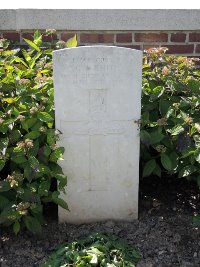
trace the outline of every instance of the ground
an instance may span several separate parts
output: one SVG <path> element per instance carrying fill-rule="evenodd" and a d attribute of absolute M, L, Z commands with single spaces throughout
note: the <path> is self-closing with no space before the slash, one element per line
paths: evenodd
<path fill-rule="evenodd" d="M 140 183 L 140 193 L 139 220 L 129 223 L 108 221 L 103 223 L 99 223 L 77 226 L 57 223 L 55 216 L 51 216 L 44 228 L 41 236 L 31 236 L 28 232 L 24 232 L 16 236 L 5 229 L 1 229 L 0 252 L 0 267 L 26 267 L 39 266 L 58 245 L 73 240 L 84 237 L 95 232 L 107 232 L 115 234 L 128 241 L 128 243 L 138 249 L 142 258 L 136 267 L 174 267 L 178 266 L 185 267 L 200 267 L 200 227 L 194 224 L 192 220 L 195 213 L 200 213 L 200 194 L 199 190 L 194 183 L 189 183 L 185 180 L 164 178 L 160 179 L 151 178 L 147 178 Z"/>

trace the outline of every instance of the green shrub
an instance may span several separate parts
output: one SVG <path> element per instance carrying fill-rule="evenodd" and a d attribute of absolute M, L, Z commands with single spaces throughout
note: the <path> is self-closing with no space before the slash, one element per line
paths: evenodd
<path fill-rule="evenodd" d="M 34 233 L 41 231 L 41 225 L 43 221 L 43 204 L 49 202 L 53 202 L 68 210 L 67 204 L 59 196 L 59 192 L 51 189 L 52 180 L 55 179 L 59 182 L 59 190 L 63 190 L 67 182 L 67 178 L 63 174 L 61 167 L 57 164 L 57 160 L 62 159 L 64 147 L 57 147 L 56 142 L 58 136 L 54 128 L 54 93 L 52 77 L 52 48 L 45 47 L 42 43 L 42 36 L 38 31 L 34 35 L 34 41 L 24 39 L 30 48 L 28 50 L 22 49 L 8 50 L 9 42 L 3 39 L 0 40 L 0 224 L 12 226 L 15 233 L 19 232 L 21 226 L 25 225 L 28 229 Z M 75 37 L 68 42 L 67 46 L 73 46 L 76 42 Z M 59 42 L 56 46 L 61 47 L 66 46 L 65 42 Z"/>
<path fill-rule="evenodd" d="M 146 55 L 144 56 L 143 75 L 142 110 L 141 133 L 141 165 L 143 172 L 143 177 L 151 175 L 164 176 L 175 175 L 179 178 L 186 177 L 194 177 L 200 187 L 200 105 L 200 71 L 195 68 L 195 59 L 183 57 L 169 56 L 165 54 L 165 48 L 155 48 L 147 51 Z"/>
<path fill-rule="evenodd" d="M 123 241 L 116 237 L 112 235 L 100 234 L 95 234 L 83 240 L 78 241 L 63 245 L 55 252 L 51 255 L 48 261 L 40 267 L 58 267 L 65 266 L 90 267 L 94 266 L 109 267 L 135 267 L 135 264 L 139 261 L 140 257 L 137 251 L 129 245 Z"/>

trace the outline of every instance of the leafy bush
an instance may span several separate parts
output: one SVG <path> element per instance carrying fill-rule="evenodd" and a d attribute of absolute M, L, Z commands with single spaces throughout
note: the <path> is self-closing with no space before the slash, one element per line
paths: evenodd
<path fill-rule="evenodd" d="M 46 263 L 41 266 L 44 267 L 59 267 L 64 266 L 91 267 L 93 266 L 106 267 L 134 267 L 140 258 L 139 254 L 133 248 L 117 237 L 109 235 L 97 234 L 89 237 L 83 240 L 78 241 L 63 245 L 54 253 Z"/>
<path fill-rule="evenodd" d="M 143 74 L 142 113 L 141 130 L 141 164 L 143 172 L 143 177 L 153 174 L 158 176 L 177 175 L 178 178 L 187 177 L 194 177 L 200 187 L 200 167 L 199 169 L 200 158 L 200 71 L 195 68 L 195 59 L 183 57 L 169 56 L 165 54 L 166 48 L 155 48 L 147 51 L 144 57 Z"/>
<path fill-rule="evenodd" d="M 59 196 L 59 192 L 51 190 L 51 185 L 54 178 L 59 182 L 59 190 L 63 190 L 67 183 L 67 179 L 63 174 L 61 167 L 57 164 L 57 160 L 61 159 L 64 151 L 64 147 L 57 147 L 56 142 L 58 136 L 54 128 L 54 92 L 52 78 L 52 48 L 44 47 L 42 43 L 42 36 L 38 31 L 34 35 L 34 41 L 24 39 L 30 47 L 28 50 L 22 49 L 8 50 L 9 42 L 4 39 L 0 39 L 0 147 L 0 224 L 12 226 L 15 233 L 19 232 L 20 226 L 25 225 L 28 229 L 34 233 L 41 231 L 41 225 L 43 221 L 43 204 L 49 202 L 54 202 L 68 210 L 67 204 Z M 74 36 L 66 45 L 71 46 L 77 43 Z M 57 48 L 66 46 L 65 42 L 57 42 Z M 52 34 L 51 30 L 48 34 Z"/>

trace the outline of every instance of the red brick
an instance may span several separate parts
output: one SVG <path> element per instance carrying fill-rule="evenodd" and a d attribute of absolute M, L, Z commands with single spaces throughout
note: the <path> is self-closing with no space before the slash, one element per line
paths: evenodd
<path fill-rule="evenodd" d="M 27 38 L 25 39 L 33 40 L 34 33 L 29 33 L 31 32 L 27 33 L 22 33 L 22 38 Z"/>
<path fill-rule="evenodd" d="M 189 42 L 199 42 L 200 40 L 200 33 L 190 33 L 189 36 Z"/>
<path fill-rule="evenodd" d="M 19 43 L 20 39 L 20 34 L 17 32 L 6 32 L 4 33 L 3 34 L 3 38 L 13 41 L 18 41 Z"/>
<path fill-rule="evenodd" d="M 196 51 L 194 52 L 199 53 L 200 53 L 200 44 L 199 44 L 197 45 L 196 46 Z"/>
<path fill-rule="evenodd" d="M 113 43 L 114 41 L 114 34 L 92 34 L 94 33 L 90 34 L 82 33 L 80 36 L 80 42 L 87 43 Z"/>
<path fill-rule="evenodd" d="M 117 34 L 116 37 L 116 41 L 119 43 L 128 43 L 132 42 L 132 33 L 119 33 L 121 34 Z"/>
<path fill-rule="evenodd" d="M 47 35 L 43 34 L 45 35 L 42 35 L 42 40 L 45 42 L 51 42 L 53 40 L 58 40 L 57 34 Z"/>
<path fill-rule="evenodd" d="M 190 45 L 165 45 L 165 48 L 166 46 L 169 50 L 168 49 L 167 54 L 182 54 L 193 53 L 194 49 L 194 45 L 192 44 Z"/>
<path fill-rule="evenodd" d="M 118 47 L 122 47 L 134 49 L 139 50 L 141 50 L 141 46 L 139 45 L 118 45 Z"/>
<path fill-rule="evenodd" d="M 74 36 L 76 34 L 74 33 L 61 33 L 61 40 L 66 42 L 68 40 Z"/>
<path fill-rule="evenodd" d="M 185 42 L 186 38 L 186 34 L 182 33 L 172 33 L 171 36 L 171 41 L 174 42 Z"/>
<path fill-rule="evenodd" d="M 168 40 L 168 34 L 166 33 L 135 33 L 135 41 L 138 42 L 167 42 Z"/>

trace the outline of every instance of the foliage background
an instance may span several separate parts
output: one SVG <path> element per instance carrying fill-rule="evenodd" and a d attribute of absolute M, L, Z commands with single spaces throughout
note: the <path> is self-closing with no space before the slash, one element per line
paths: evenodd
<path fill-rule="evenodd" d="M 30 49 L 18 49 L 10 50 L 8 41 L 4 39 L 0 39 L 0 149 L 0 224 L 8 226 L 12 226 L 15 233 L 19 232 L 21 226 L 26 226 L 31 232 L 36 233 L 40 232 L 43 221 L 43 205 L 48 202 L 53 202 L 68 210 L 67 203 L 59 197 L 59 191 L 64 189 L 67 183 L 67 177 L 64 176 L 61 167 L 56 163 L 63 158 L 64 148 L 56 145 L 58 134 L 55 129 L 54 120 L 54 93 L 52 77 L 52 47 L 56 44 L 52 43 L 45 45 L 42 42 L 42 35 L 37 31 L 34 35 L 34 41 L 24 39 Z M 56 47 L 71 46 L 76 45 L 76 39 L 75 37 L 66 42 L 59 42 Z M 55 178 L 58 182 L 58 190 L 52 190 L 51 185 Z M 50 30 L 46 34 L 53 36 L 54 31 Z"/>
<path fill-rule="evenodd" d="M 67 183 L 67 178 L 63 174 L 62 170 L 56 162 L 63 158 L 64 148 L 56 146 L 58 134 L 55 129 L 54 118 L 54 93 L 52 77 L 52 49 L 77 46 L 76 35 L 66 43 L 62 41 L 57 42 L 53 41 L 54 30 L 49 30 L 46 34 L 52 36 L 52 42 L 47 44 L 42 43 L 42 36 L 39 32 L 35 32 L 33 41 L 24 39 L 29 47 L 28 49 L 10 49 L 8 40 L 0 39 L 0 224 L 12 227 L 16 235 L 24 226 L 34 233 L 40 232 L 43 221 L 43 205 L 48 202 L 53 202 L 68 210 L 67 204 L 59 196 L 59 191 L 64 189 Z M 142 95 L 141 138 L 141 154 L 140 163 L 143 177 L 154 175 L 161 177 L 172 176 L 180 178 L 195 179 L 200 187 L 200 121 L 199 117 L 200 103 L 200 72 L 195 66 L 195 59 L 183 57 L 167 56 L 165 48 L 156 48 L 147 50 L 144 57 Z M 58 191 L 51 187 L 54 178 L 58 181 Z"/>
<path fill-rule="evenodd" d="M 143 172 L 143 177 L 151 175 L 164 176 L 172 175 L 179 178 L 186 177 L 189 179 L 195 179 L 200 187 L 200 171 L 199 167 L 200 159 L 200 119 L 199 115 L 200 107 L 200 71 L 194 66 L 198 59 L 192 58 L 169 56 L 165 54 L 166 48 L 154 48 L 148 50 L 144 57 L 143 74 L 142 109 L 141 134 L 141 164 Z"/>

